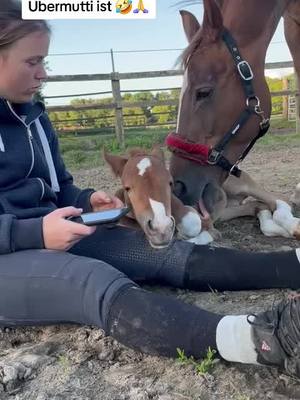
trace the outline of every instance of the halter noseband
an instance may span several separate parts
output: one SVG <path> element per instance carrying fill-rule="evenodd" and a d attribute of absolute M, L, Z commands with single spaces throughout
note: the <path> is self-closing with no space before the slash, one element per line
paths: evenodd
<path fill-rule="evenodd" d="M 246 107 L 232 127 L 225 135 L 215 146 L 211 148 L 205 145 L 189 141 L 176 133 L 170 133 L 166 139 L 166 144 L 170 150 L 178 156 L 195 162 L 201 165 L 213 165 L 218 166 L 227 171 L 231 174 L 239 177 L 241 173 L 237 165 L 245 158 L 259 138 L 265 135 L 269 128 L 270 124 L 269 119 L 265 117 L 264 111 L 260 107 L 260 99 L 255 95 L 252 83 L 254 75 L 248 62 L 242 59 L 235 41 L 229 31 L 225 29 L 222 34 L 222 38 L 232 56 L 242 83 L 246 98 Z M 260 117 L 261 121 L 259 125 L 259 131 L 257 135 L 247 146 L 234 165 L 228 161 L 223 155 L 224 150 L 229 141 L 237 135 L 240 130 L 246 123 L 252 115 L 256 115 Z"/>

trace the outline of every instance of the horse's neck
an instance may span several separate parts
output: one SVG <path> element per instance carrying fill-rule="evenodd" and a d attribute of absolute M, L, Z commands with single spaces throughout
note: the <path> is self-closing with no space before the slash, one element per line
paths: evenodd
<path fill-rule="evenodd" d="M 233 0 L 219 0 L 222 10 L 223 19 L 225 27 L 230 30 L 231 34 L 233 35 L 238 43 L 240 48 L 250 48 L 254 46 L 257 57 L 264 59 L 269 44 L 274 34 L 283 13 L 289 2 L 289 0 Z"/>

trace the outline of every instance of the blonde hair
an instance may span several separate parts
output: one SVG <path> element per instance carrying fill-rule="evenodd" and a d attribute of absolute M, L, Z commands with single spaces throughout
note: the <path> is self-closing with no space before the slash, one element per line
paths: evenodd
<path fill-rule="evenodd" d="M 42 20 L 22 20 L 22 14 L 21 1 L 17 0 L 0 0 L 0 51 L 6 49 L 18 40 L 29 34 L 34 32 L 39 31 L 45 32 L 50 34 L 51 30 L 49 26 L 46 21 Z"/>

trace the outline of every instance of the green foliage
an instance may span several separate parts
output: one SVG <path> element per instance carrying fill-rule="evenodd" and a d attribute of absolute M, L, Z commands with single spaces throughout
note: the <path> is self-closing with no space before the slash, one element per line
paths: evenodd
<path fill-rule="evenodd" d="M 206 357 L 201 360 L 197 361 L 195 360 L 193 356 L 187 357 L 185 354 L 184 350 L 177 348 L 177 352 L 178 356 L 177 358 L 179 362 L 193 366 L 198 374 L 204 374 L 210 372 L 213 367 L 215 363 L 215 358 L 216 350 L 214 350 L 209 347 L 206 354 Z"/>
<path fill-rule="evenodd" d="M 104 146 L 110 152 L 117 154 L 126 152 L 129 148 L 138 147 L 149 149 L 153 147 L 153 144 L 159 144 L 164 145 L 164 140 L 168 133 L 168 129 L 159 128 L 151 129 L 145 130 L 139 130 L 135 129 L 127 130 L 125 134 L 125 150 L 121 149 L 115 137 L 115 136 L 96 135 L 84 136 L 71 136 L 59 135 L 60 149 L 67 167 L 73 169 L 97 167 L 103 165 L 102 154 L 102 150 Z M 277 134 L 272 132 L 272 128 L 281 129 L 279 128 L 287 129 L 285 128 L 295 127 L 295 123 L 288 123 L 282 120 L 273 120 L 271 126 L 271 131 L 256 143 L 255 149 L 264 146 L 281 148 L 291 146 L 296 147 L 300 147 L 300 138 L 294 131 L 291 133 Z"/>
<path fill-rule="evenodd" d="M 92 136 L 68 136 L 60 135 L 59 138 L 60 149 L 67 167 L 75 169 L 84 168 L 91 168 L 103 165 L 102 154 L 103 146 L 108 152 L 115 153 L 125 152 L 120 147 L 115 136 L 96 135 Z M 148 148 L 152 148 L 154 144 L 163 144 L 168 131 L 167 129 L 151 129 L 148 131 L 132 130 L 128 130 L 125 135 L 125 151 L 129 148 L 137 147 Z"/>
<path fill-rule="evenodd" d="M 108 127 L 114 129 L 115 118 L 114 115 L 114 109 L 96 109 L 90 110 L 49 112 L 51 121 L 54 123 L 56 130 L 65 132 L 85 130 L 92 130 L 98 128 L 102 130 Z M 151 106 L 136 107 L 127 107 L 123 109 L 124 123 L 124 127 L 138 126 L 142 127 L 153 124 L 166 124 L 169 122 L 173 122 L 177 119 L 178 106 L 160 105 L 149 107 Z M 138 101 L 149 102 L 155 100 L 174 100 L 179 101 L 180 90 L 176 89 L 168 91 L 163 91 L 155 93 L 149 92 L 125 93 L 122 97 L 123 102 L 140 102 Z M 113 103 L 113 97 L 99 99 L 83 98 L 72 100 L 70 105 L 101 105 Z M 279 79 L 274 79 L 267 77 L 266 79 L 271 92 L 283 90 L 283 80 Z M 282 114 L 283 109 L 282 102 L 282 96 L 272 98 L 272 114 Z M 289 89 L 296 89 L 296 83 L 295 74 L 287 76 L 288 82 Z"/>

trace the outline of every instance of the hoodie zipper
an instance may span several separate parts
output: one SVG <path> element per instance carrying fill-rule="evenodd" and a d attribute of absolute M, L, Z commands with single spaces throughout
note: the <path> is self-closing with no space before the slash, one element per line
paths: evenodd
<path fill-rule="evenodd" d="M 29 176 L 34 166 L 35 157 L 34 156 L 33 144 L 32 143 L 33 137 L 30 126 L 34 121 L 27 125 L 16 113 L 13 109 L 10 103 L 7 101 L 8 106 L 10 110 L 17 119 L 26 127 L 27 135 L 31 151 L 31 164 L 28 172 L 26 176 L 26 178 Z M 40 113 L 37 118 L 39 118 L 42 113 Z"/>

